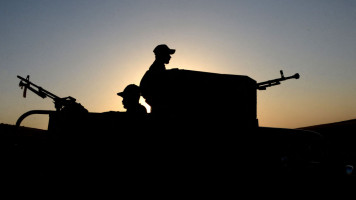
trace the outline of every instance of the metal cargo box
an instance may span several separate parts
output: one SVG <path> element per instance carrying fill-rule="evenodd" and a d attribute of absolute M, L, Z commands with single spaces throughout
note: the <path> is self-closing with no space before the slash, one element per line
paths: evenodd
<path fill-rule="evenodd" d="M 256 81 L 247 76 L 222 74 L 196 71 L 177 69 L 173 69 L 164 71 L 161 82 L 160 91 L 156 98 L 160 99 L 158 106 L 152 104 L 152 110 L 157 110 L 156 114 L 166 117 L 172 117 L 179 120 L 208 122 L 219 123 L 230 123 L 249 126 L 257 126 L 256 113 Z"/>

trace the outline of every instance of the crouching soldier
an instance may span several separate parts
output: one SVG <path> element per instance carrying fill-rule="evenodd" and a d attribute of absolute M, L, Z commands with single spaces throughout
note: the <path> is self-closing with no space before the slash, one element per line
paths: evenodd
<path fill-rule="evenodd" d="M 140 89 L 137 85 L 133 84 L 130 84 L 125 88 L 123 92 L 121 92 L 117 93 L 117 95 L 122 97 L 123 98 L 122 103 L 124 107 L 127 111 L 125 112 L 135 115 L 146 115 L 147 113 L 147 111 L 145 107 L 139 103 L 140 95 Z"/>

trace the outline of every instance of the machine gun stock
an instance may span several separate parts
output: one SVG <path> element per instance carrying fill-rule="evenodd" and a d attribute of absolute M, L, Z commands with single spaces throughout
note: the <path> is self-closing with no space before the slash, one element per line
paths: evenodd
<path fill-rule="evenodd" d="M 257 89 L 260 90 L 266 90 L 267 87 L 275 86 L 280 84 L 281 81 L 284 81 L 290 79 L 299 79 L 300 77 L 301 76 L 297 73 L 291 76 L 287 77 L 284 76 L 283 71 L 284 70 L 280 70 L 281 78 L 269 80 L 264 82 L 257 83 Z"/>
<path fill-rule="evenodd" d="M 48 97 L 52 99 L 54 101 L 55 107 L 57 111 L 61 111 L 64 107 L 70 107 L 70 108 L 74 107 L 73 105 L 79 105 L 80 108 L 81 107 L 83 107 L 80 104 L 76 103 L 76 99 L 70 96 L 62 98 L 59 97 L 52 93 L 33 83 L 29 81 L 30 76 L 28 75 L 26 78 L 26 79 L 20 76 L 16 76 L 21 80 L 19 84 L 19 86 L 22 88 L 20 89 L 24 88 L 23 97 L 26 98 L 26 94 L 27 90 L 28 89 L 36 94 L 42 98 L 44 98 Z M 82 108 L 86 110 L 84 107 Z M 75 106 L 76 107 L 77 107 L 79 106 Z"/>

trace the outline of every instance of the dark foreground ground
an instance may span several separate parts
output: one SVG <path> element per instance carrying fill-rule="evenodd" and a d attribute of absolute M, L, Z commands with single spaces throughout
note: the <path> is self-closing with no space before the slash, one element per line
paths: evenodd
<path fill-rule="evenodd" d="M 345 173 L 349 173 L 352 168 L 356 167 L 356 119 L 332 123 L 312 126 L 300 128 L 300 129 L 314 131 L 320 133 L 324 137 L 325 145 L 328 156 L 329 161 L 331 162 L 340 164 L 340 167 L 344 167 Z M 355 177 L 355 172 L 353 172 L 352 176 Z"/>
<path fill-rule="evenodd" d="M 14 125 L 0 124 L 0 146 L 2 162 L 1 176 L 2 180 L 10 179 L 13 180 L 26 179 L 31 180 L 40 178 L 48 180 L 54 178 L 58 179 L 62 177 L 48 177 L 48 174 L 61 176 L 67 172 L 62 169 L 72 170 L 72 167 L 59 161 L 64 158 L 58 157 L 58 148 L 64 148 L 61 150 L 66 151 L 66 147 L 51 143 L 51 139 L 47 131 L 33 128 L 23 127 L 16 129 Z M 299 128 L 299 129 L 314 131 L 320 133 L 324 138 L 328 164 L 335 165 L 339 175 L 343 176 L 349 173 L 348 177 L 356 177 L 352 170 L 356 164 L 356 119 L 345 121 Z M 110 167 L 108 170 L 115 171 L 115 167 L 120 168 L 116 161 L 121 158 L 108 158 L 113 160 L 108 163 Z M 77 151 L 78 155 L 71 155 L 72 163 L 78 163 L 81 156 Z M 91 171 L 87 171 L 79 178 L 88 177 L 92 177 Z M 118 170 L 114 177 L 120 177 L 127 172 Z M 95 160 L 91 164 L 87 158 L 86 163 L 94 166 L 98 166 L 103 170 Z M 130 169 L 135 168 L 140 169 L 140 166 L 136 166 L 125 163 Z M 56 157 L 56 159 L 44 162 L 43 160 L 52 157 Z M 81 168 L 75 170 L 80 171 L 87 166 L 80 166 Z M 113 175 L 105 174 L 105 169 L 102 174 L 109 176 Z M 134 159 L 132 163 L 137 163 Z M 107 159 L 106 157 L 99 159 Z M 140 163 L 145 165 L 148 163 Z M 57 150 L 53 151 L 54 147 Z M 137 178 L 135 175 L 133 179 Z"/>

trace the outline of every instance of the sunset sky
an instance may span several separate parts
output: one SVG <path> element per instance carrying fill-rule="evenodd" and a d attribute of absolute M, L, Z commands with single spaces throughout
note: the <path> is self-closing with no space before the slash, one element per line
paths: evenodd
<path fill-rule="evenodd" d="M 19 116 L 32 109 L 54 110 L 51 99 L 42 99 L 29 91 L 25 100 L 18 85 L 17 75 L 25 77 L 29 74 L 33 82 L 61 97 L 72 96 L 91 112 L 124 111 L 120 98 L 115 94 L 131 83 L 138 84 L 145 72 L 154 60 L 153 48 L 159 44 L 165 44 L 177 50 L 167 68 L 176 68 L 230 74 L 247 75 L 259 82 L 280 77 L 279 70 L 283 70 L 286 76 L 299 73 L 302 78 L 283 82 L 280 86 L 269 88 L 265 91 L 258 91 L 257 115 L 261 126 L 293 128 L 352 119 L 356 117 L 356 0 L 179 0 L 0 0 L 0 123 L 15 124 Z M 22 125 L 46 129 L 49 118 L 38 116 L 27 117 Z M 219 109 L 218 105 L 211 105 L 210 109 Z"/>

